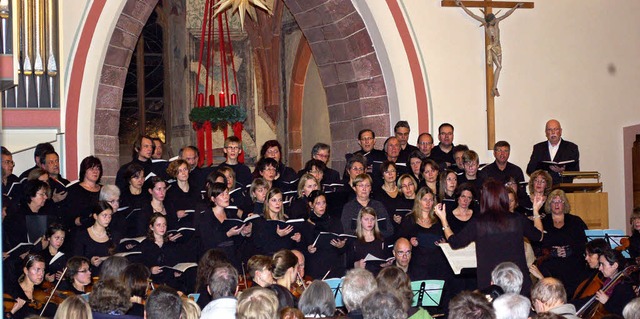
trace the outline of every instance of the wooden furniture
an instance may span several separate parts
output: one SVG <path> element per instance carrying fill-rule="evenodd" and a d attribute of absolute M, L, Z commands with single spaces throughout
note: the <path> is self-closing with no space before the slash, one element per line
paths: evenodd
<path fill-rule="evenodd" d="M 564 172 L 562 176 L 572 176 L 574 180 L 583 179 L 595 179 L 595 182 L 581 183 L 561 183 L 553 186 L 554 189 L 561 189 L 565 192 L 571 207 L 571 213 L 575 215 L 580 216 L 587 225 L 589 229 L 608 229 L 608 193 L 602 191 L 603 185 L 600 181 L 600 174 L 595 171 L 582 171 L 580 172 Z"/>

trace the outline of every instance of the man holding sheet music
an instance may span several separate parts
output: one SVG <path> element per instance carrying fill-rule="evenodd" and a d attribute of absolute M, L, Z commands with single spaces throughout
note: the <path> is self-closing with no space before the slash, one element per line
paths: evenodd
<path fill-rule="evenodd" d="M 562 129 L 559 121 L 552 119 L 546 123 L 545 132 L 547 140 L 534 145 L 532 153 L 526 170 L 528 175 L 539 169 L 543 169 L 549 172 L 552 177 L 553 184 L 564 183 L 571 183 L 573 179 L 568 177 L 561 177 L 560 174 L 566 171 L 579 171 L 579 150 L 577 145 L 571 142 L 562 139 Z"/>

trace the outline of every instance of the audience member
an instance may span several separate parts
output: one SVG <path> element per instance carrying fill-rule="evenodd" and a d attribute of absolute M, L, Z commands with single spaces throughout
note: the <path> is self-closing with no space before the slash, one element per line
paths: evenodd
<path fill-rule="evenodd" d="M 238 298 L 236 317 L 238 319 L 272 319 L 278 317 L 278 300 L 276 294 L 272 291 L 266 288 L 258 287 L 251 287 L 240 294 Z"/>
<path fill-rule="evenodd" d="M 318 280 L 314 280 L 304 291 L 301 296 L 297 308 L 301 310 L 305 317 L 311 317 L 315 318 L 324 317 L 332 317 L 336 311 L 335 298 L 328 284 L 323 281 Z"/>
<path fill-rule="evenodd" d="M 393 293 L 379 289 L 376 289 L 365 298 L 362 303 L 363 319 L 402 319 L 407 318 L 407 315 L 403 308 L 403 305 L 400 299 Z"/>
<path fill-rule="evenodd" d="M 366 296 L 376 289 L 377 285 L 376 281 L 372 273 L 365 269 L 359 268 L 355 268 L 348 271 L 343 282 L 343 301 L 348 312 L 348 317 L 354 319 L 363 318 L 363 311 L 362 313 L 363 301 Z"/>
<path fill-rule="evenodd" d="M 531 292 L 531 298 L 534 309 L 537 313 L 548 312 L 559 314 L 568 319 L 578 319 L 574 305 L 570 304 L 567 304 L 567 296 L 563 283 L 554 278 L 548 277 L 539 281 L 533 288 Z"/>
<path fill-rule="evenodd" d="M 504 262 L 497 265 L 493 270 L 491 274 L 491 280 L 492 284 L 498 285 L 503 289 L 504 293 L 509 293 L 518 294 L 521 292 L 523 281 L 523 274 L 519 267 L 515 264 L 511 262 Z"/>
<path fill-rule="evenodd" d="M 145 319 L 181 319 L 182 310 L 183 304 L 179 295 L 173 288 L 166 286 L 160 286 L 153 290 L 153 291 L 149 296 L 145 305 Z"/>
<path fill-rule="evenodd" d="M 495 311 L 496 319 L 525 319 L 529 318 L 531 303 L 527 298 L 519 294 L 515 293 L 508 293 L 498 297 L 498 298 L 494 300 L 492 304 Z"/>
<path fill-rule="evenodd" d="M 487 299 L 478 293 L 467 291 L 463 291 L 452 299 L 449 305 L 449 318 L 464 319 L 495 319 L 496 317 L 495 312 Z"/>
<path fill-rule="evenodd" d="M 88 302 L 82 297 L 77 295 L 73 295 L 66 298 L 59 306 L 55 314 L 54 319 L 94 319 Z"/>
<path fill-rule="evenodd" d="M 202 311 L 201 318 L 204 319 L 224 318 L 233 319 L 235 318 L 237 302 L 235 295 L 237 293 L 238 283 L 238 271 L 231 265 L 226 263 L 224 264 L 220 264 L 215 267 L 210 277 L 208 285 L 208 292 L 211 294 L 212 300 Z"/>
<path fill-rule="evenodd" d="M 623 315 L 624 319 L 640 319 L 640 297 L 637 297 L 631 301 L 624 307 L 623 311 Z"/>

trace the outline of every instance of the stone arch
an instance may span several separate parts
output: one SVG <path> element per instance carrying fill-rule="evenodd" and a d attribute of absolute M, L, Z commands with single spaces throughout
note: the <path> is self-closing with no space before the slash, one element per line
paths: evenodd
<path fill-rule="evenodd" d="M 115 180 L 115 175 L 119 167 L 119 140 L 118 136 L 120 115 L 123 93 L 128 67 L 139 36 L 148 19 L 159 0 L 127 0 L 125 5 L 119 17 L 109 43 L 100 78 L 96 101 L 94 131 L 95 155 L 102 159 L 104 178 L 111 181 Z"/>
<path fill-rule="evenodd" d="M 390 123 L 388 98 L 381 67 L 370 35 L 362 18 L 351 1 L 299 0 L 283 0 L 296 20 L 308 43 L 319 70 L 321 79 L 326 92 L 332 142 L 332 167 L 339 168 L 344 166 L 344 155 L 357 149 L 356 136 L 359 130 L 366 128 L 375 128 L 378 136 L 388 136 Z M 289 122 L 289 128 L 295 130 L 297 123 Z"/>
<path fill-rule="evenodd" d="M 322 82 L 326 92 L 332 136 L 333 167 L 343 167 L 345 154 L 357 148 L 355 136 L 361 128 L 375 128 L 378 135 L 386 137 L 389 133 L 389 108 L 386 89 L 381 68 L 370 36 L 362 18 L 350 1 L 302 0 L 283 0 L 295 18 L 308 42 L 312 53 L 319 69 Z M 96 102 L 94 130 L 95 154 L 102 159 L 106 180 L 112 180 L 119 166 L 119 114 L 128 66 L 138 38 L 158 0 L 127 0 L 110 40 L 101 75 Z"/>

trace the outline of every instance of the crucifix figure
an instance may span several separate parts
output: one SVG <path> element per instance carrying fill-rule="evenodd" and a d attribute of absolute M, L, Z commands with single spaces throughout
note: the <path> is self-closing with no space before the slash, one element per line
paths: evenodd
<path fill-rule="evenodd" d="M 476 20 L 480 22 L 485 29 L 486 34 L 489 40 L 489 42 L 486 48 L 487 60 L 487 65 L 495 65 L 494 74 L 493 87 L 491 93 L 498 98 L 499 94 L 497 85 L 501 69 L 502 69 L 502 52 L 500 40 L 500 34 L 499 23 L 510 15 L 518 8 L 522 7 L 524 3 L 518 3 L 511 9 L 501 16 L 497 17 L 492 13 L 488 13 L 481 9 L 485 17 L 480 17 L 472 12 L 459 0 L 455 0 L 456 5 L 460 6 L 466 13 Z"/>
<path fill-rule="evenodd" d="M 449 0 L 442 0 L 440 4 L 444 7 L 461 7 L 470 16 L 481 23 L 485 30 L 486 65 L 486 88 L 487 134 L 487 149 L 492 150 L 495 143 L 495 97 L 499 95 L 497 87 L 499 76 L 502 66 L 502 54 L 500 38 L 499 22 L 503 20 L 510 15 L 518 8 L 524 8 L 531 9 L 535 6 L 533 2 L 519 2 L 503 1 L 481 0 L 471 1 Z M 497 17 L 492 12 L 492 8 L 510 8 L 510 10 L 501 16 Z M 473 13 L 467 8 L 474 7 L 481 8 L 484 18 Z"/>

